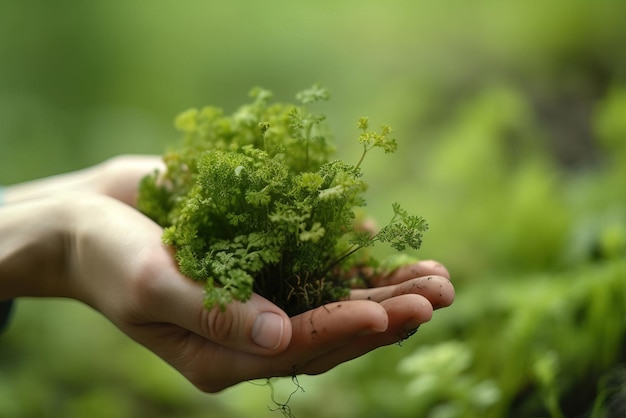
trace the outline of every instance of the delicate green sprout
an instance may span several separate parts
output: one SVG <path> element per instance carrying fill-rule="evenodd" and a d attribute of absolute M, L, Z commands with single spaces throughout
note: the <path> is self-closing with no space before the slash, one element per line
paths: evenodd
<path fill-rule="evenodd" d="M 334 149 L 324 116 L 310 112 L 304 105 L 329 98 L 326 90 L 317 85 L 296 95 L 302 105 L 270 103 L 271 92 L 255 88 L 251 93 L 253 100 L 228 116 L 221 109 L 210 107 L 185 111 L 176 118 L 175 125 L 184 135 L 184 143 L 164 156 L 166 171 L 145 177 L 140 187 L 139 209 L 164 227 L 163 241 L 176 250 L 175 256 L 182 274 L 205 283 L 207 308 L 222 307 L 234 300 L 247 301 L 254 291 L 269 299 L 292 315 L 348 296 L 350 288 L 349 273 L 355 265 L 377 265 L 372 257 L 355 257 L 355 252 L 381 241 L 402 252 L 407 248 L 418 249 L 427 226 L 422 218 L 410 215 L 397 204 L 393 205 L 393 219 L 376 234 L 359 229 L 355 221 L 355 209 L 365 205 L 363 196 L 366 186 L 362 179 L 361 163 L 372 148 L 380 148 L 386 152 L 394 152 L 398 148 L 390 127 L 383 125 L 379 133 L 370 131 L 368 118 L 360 118 L 358 125 L 363 152 L 355 165 L 331 159 Z"/>

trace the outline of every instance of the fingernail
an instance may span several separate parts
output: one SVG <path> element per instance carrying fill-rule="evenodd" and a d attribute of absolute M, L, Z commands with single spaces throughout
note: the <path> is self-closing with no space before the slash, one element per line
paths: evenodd
<path fill-rule="evenodd" d="M 409 338 L 415 334 L 418 331 L 419 327 L 418 325 L 417 327 L 405 330 L 402 336 L 400 337 L 404 340 Z"/>
<path fill-rule="evenodd" d="M 356 336 L 360 337 L 361 336 L 366 336 L 383 332 L 385 330 L 373 329 L 370 328 L 359 331 L 356 335 Z"/>
<path fill-rule="evenodd" d="M 381 333 L 387 330 L 388 325 L 388 321 L 386 320 L 369 328 L 365 329 L 362 330 L 357 333 L 357 336 L 364 336 Z"/>
<path fill-rule="evenodd" d="M 281 344 L 283 335 L 284 325 L 283 319 L 280 315 L 270 312 L 264 312 L 258 316 L 253 325 L 251 337 L 256 344 L 267 349 L 276 349 Z"/>

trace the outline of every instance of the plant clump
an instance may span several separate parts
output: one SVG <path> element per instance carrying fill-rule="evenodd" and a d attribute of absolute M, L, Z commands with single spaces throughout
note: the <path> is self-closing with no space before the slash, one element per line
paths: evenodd
<path fill-rule="evenodd" d="M 357 124 L 362 153 L 355 165 L 331 157 L 335 150 L 324 115 L 311 113 L 305 105 L 328 98 L 327 90 L 317 85 L 298 94 L 299 105 L 271 103 L 271 92 L 256 88 L 251 93 L 252 101 L 230 115 L 215 107 L 187 110 L 177 117 L 175 125 L 185 135 L 182 144 L 164 155 L 166 171 L 153 173 L 142 180 L 139 192 L 139 209 L 164 227 L 163 242 L 173 247 L 181 273 L 190 278 L 205 283 L 207 308 L 222 307 L 234 300 L 247 301 L 254 291 L 267 298 L 292 315 L 348 296 L 356 265 L 376 266 L 376 261 L 371 257 L 356 256 L 357 251 L 383 241 L 400 251 L 419 248 L 427 225 L 423 218 L 410 215 L 397 204 L 393 204 L 393 216 L 390 222 L 375 233 L 359 227 L 354 210 L 365 205 L 361 163 L 370 149 L 379 148 L 388 153 L 396 151 L 397 146 L 389 126 L 383 125 L 378 133 L 369 129 L 368 118 L 360 118 Z"/>

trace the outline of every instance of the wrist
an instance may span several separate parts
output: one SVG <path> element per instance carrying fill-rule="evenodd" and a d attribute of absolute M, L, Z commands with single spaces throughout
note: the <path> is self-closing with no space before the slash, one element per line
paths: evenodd
<path fill-rule="evenodd" d="M 40 199 L 64 193 L 88 192 L 94 189 L 97 185 L 99 174 L 97 168 L 91 167 L 85 169 L 24 182 L 12 185 L 4 189 L 4 200 L 7 205 L 17 204 L 36 199 Z"/>
<path fill-rule="evenodd" d="M 10 205 L 0 208 L 0 300 L 24 296 L 67 296 L 67 272 L 66 263 L 70 237 L 71 214 L 67 211 L 68 205 L 64 198 L 57 198 L 35 199 L 18 204 Z"/>

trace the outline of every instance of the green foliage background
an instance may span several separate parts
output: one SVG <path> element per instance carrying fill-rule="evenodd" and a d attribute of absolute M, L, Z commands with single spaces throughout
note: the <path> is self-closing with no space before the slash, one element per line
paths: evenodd
<path fill-rule="evenodd" d="M 333 99 L 322 108 L 336 134 L 341 158 L 357 157 L 354 121 L 368 114 L 373 125 L 384 123 L 394 126 L 400 153 L 370 158 L 365 166 L 370 214 L 386 216 L 390 202 L 396 201 L 430 221 L 420 257 L 438 259 L 448 265 L 457 289 L 457 301 L 401 346 L 387 347 L 320 376 L 299 378 L 305 392 L 294 395 L 290 404 L 298 417 L 387 417 L 614 416 L 607 399 L 620 388 L 626 326 L 626 70 L 624 9 L 619 2 L 499 2 L 343 1 L 289 2 L 139 1 L 46 2 L 7 0 L 0 3 L 0 183 L 7 184 L 84 167 L 121 153 L 158 153 L 178 138 L 171 123 L 175 115 L 189 107 L 213 104 L 230 111 L 245 101 L 249 88 L 259 85 L 274 91 L 277 97 L 291 101 L 296 91 L 319 81 L 330 89 Z M 10 330 L 0 337 L 0 417 L 202 417 L 273 416 L 268 389 L 247 382 L 218 395 L 202 395 L 167 366 L 124 336 L 99 315 L 72 301 L 20 300 Z M 294 387 L 290 380 L 276 381 L 278 399 L 285 399 Z"/>

